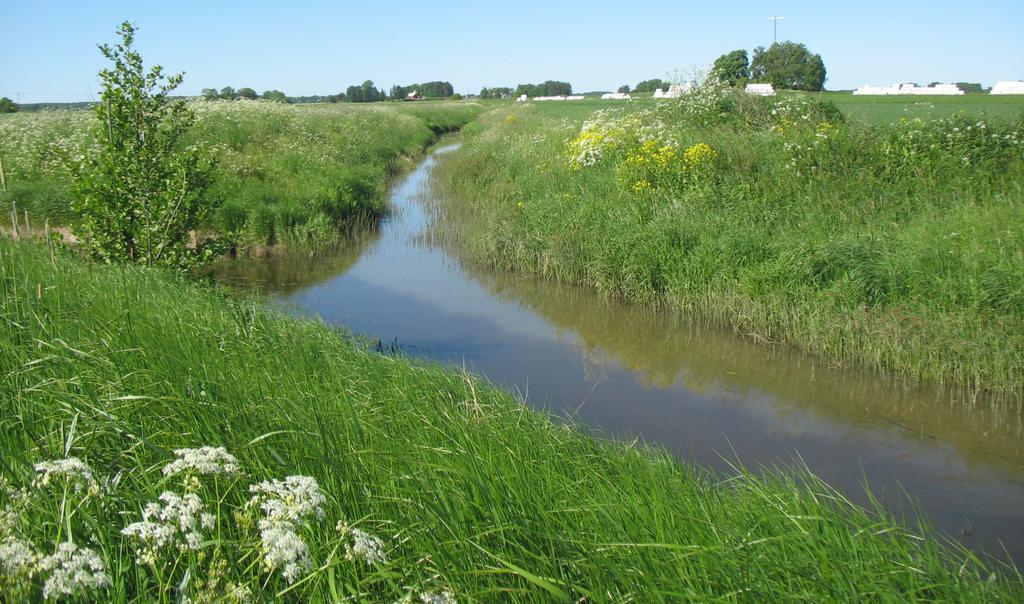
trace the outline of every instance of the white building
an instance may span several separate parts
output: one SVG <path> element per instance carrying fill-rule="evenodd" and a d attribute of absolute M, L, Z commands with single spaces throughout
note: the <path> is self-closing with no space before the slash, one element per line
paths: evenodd
<path fill-rule="evenodd" d="M 617 93 L 606 93 L 601 96 L 602 99 L 606 100 L 610 99 L 614 99 L 627 100 L 631 98 L 628 93 L 621 93 L 615 92 Z"/>
<path fill-rule="evenodd" d="M 696 87 L 696 83 L 692 81 L 689 81 L 682 84 L 671 84 L 667 90 L 663 89 L 657 89 L 654 91 L 653 98 L 678 98 L 693 91 Z"/>
<path fill-rule="evenodd" d="M 999 81 L 991 89 L 990 94 L 1019 94 L 1024 95 L 1024 81 Z"/>
<path fill-rule="evenodd" d="M 960 89 L 954 84 L 937 84 L 933 86 L 923 87 L 907 83 L 909 84 L 896 84 L 889 86 L 875 86 L 865 85 L 853 91 L 853 95 L 963 95 L 964 91 Z"/>
<path fill-rule="evenodd" d="M 776 93 L 771 83 L 748 83 L 745 88 L 744 93 L 760 96 L 774 96 Z"/>

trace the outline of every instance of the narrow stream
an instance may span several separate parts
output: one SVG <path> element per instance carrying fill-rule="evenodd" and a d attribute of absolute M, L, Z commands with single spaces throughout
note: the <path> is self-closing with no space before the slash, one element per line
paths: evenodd
<path fill-rule="evenodd" d="M 730 332 L 691 324 L 679 316 L 608 300 L 589 290 L 513 274 L 489 272 L 466 266 L 424 234 L 430 228 L 431 170 L 453 146 L 439 149 L 393 186 L 390 199 L 393 213 L 378 232 L 361 235 L 331 257 L 251 259 L 221 263 L 215 270 L 218 280 L 265 290 L 274 301 L 383 342 L 396 342 L 403 352 L 465 367 L 518 394 L 526 403 L 595 427 L 617 438 L 657 443 L 682 459 L 725 471 L 737 460 L 750 467 L 803 463 L 822 479 L 857 501 L 865 501 L 865 484 L 896 513 L 914 518 L 912 499 L 947 536 L 998 556 L 1024 561 L 1024 429 L 1020 402 L 984 400 L 935 387 L 906 384 L 872 372 L 836 367 L 819 359 L 742 340 Z"/>

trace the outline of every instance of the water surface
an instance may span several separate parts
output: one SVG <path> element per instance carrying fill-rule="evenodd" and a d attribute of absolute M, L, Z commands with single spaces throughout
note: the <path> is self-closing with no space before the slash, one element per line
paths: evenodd
<path fill-rule="evenodd" d="M 219 279 L 265 290 L 271 299 L 385 343 L 397 343 L 404 352 L 469 368 L 522 397 L 529 404 L 592 426 L 614 437 L 656 443 L 684 459 L 725 471 L 737 460 L 750 467 L 801 463 L 854 500 L 863 501 L 865 484 L 897 514 L 912 514 L 907 495 L 923 508 L 935 526 L 950 537 L 998 555 L 1007 550 L 1015 560 L 1024 560 L 1024 433 L 1020 401 L 996 401 L 926 385 L 910 384 L 873 372 L 842 367 L 780 347 L 767 347 L 741 339 L 726 330 L 695 324 L 675 314 L 609 300 L 589 290 L 510 273 L 492 272 L 463 265 L 449 246 L 430 242 L 432 197 L 430 172 L 448 148 L 437 151 L 393 187 L 390 199 L 393 213 L 378 232 L 361 235 L 327 258 L 293 256 L 225 262 L 216 267 Z"/>

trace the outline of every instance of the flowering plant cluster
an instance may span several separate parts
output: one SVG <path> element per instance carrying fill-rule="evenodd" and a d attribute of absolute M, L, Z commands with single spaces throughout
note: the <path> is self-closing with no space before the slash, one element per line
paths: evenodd
<path fill-rule="evenodd" d="M 319 565 L 350 563 L 356 568 L 392 572 L 388 565 L 392 547 L 383 539 L 340 521 L 328 542 L 335 545 L 326 560 L 318 561 L 308 538 L 321 536 L 327 498 L 313 477 L 297 475 L 257 482 L 247 487 L 249 498 L 240 506 L 230 504 L 244 475 L 238 460 L 221 446 L 175 450 L 175 458 L 161 468 L 167 490 L 141 507 L 141 518 L 121 528 L 124 548 L 97 538 L 90 522 L 82 522 L 75 516 L 89 510 L 91 518 L 110 510 L 120 479 L 102 480 L 84 460 L 74 457 L 38 462 L 28 487 L 17 488 L 0 478 L 0 594 L 13 600 L 42 599 L 104 600 L 113 583 L 108 559 L 122 549 L 134 552 L 136 572 L 162 597 L 188 602 L 249 602 L 280 578 L 278 597 L 299 585 Z M 58 523 L 32 523 L 27 520 L 34 506 L 46 506 L 60 495 Z M 404 601 L 455 603 L 451 592 L 407 592 Z M 230 570 L 225 556 L 243 560 L 255 554 L 262 563 Z M 114 512 L 119 516 L 133 516 L 132 512 Z M 120 562 L 116 568 L 131 567 Z"/>

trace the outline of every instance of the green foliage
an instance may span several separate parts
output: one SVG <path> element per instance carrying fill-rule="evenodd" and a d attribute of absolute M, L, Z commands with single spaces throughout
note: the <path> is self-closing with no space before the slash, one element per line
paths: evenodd
<path fill-rule="evenodd" d="M 645 92 L 650 92 L 667 87 L 667 83 L 660 79 L 650 79 L 639 82 L 632 91 L 640 93 Z"/>
<path fill-rule="evenodd" d="M 196 119 L 183 101 L 171 101 L 167 95 L 183 81 L 181 74 L 165 77 L 159 65 L 145 72 L 141 55 L 133 49 L 135 28 L 126 21 L 118 31 L 122 41 L 115 46 L 100 45 L 101 52 L 114 66 L 99 73 L 104 89 L 95 110 L 98 121 L 93 131 L 100 148 L 77 169 L 73 207 L 77 217 L 74 232 L 84 239 L 92 255 L 105 261 L 125 261 L 177 267 L 188 266 L 201 258 L 201 249 L 190 245 L 190 239 L 213 206 L 204 194 L 210 182 L 211 160 L 199 147 L 183 146 L 183 138 Z"/>
<path fill-rule="evenodd" d="M 349 86 L 344 94 L 339 96 L 339 100 L 355 103 L 385 101 L 387 97 L 383 90 L 375 88 L 372 80 L 367 80 L 358 86 Z"/>
<path fill-rule="evenodd" d="M 0 113 L 13 113 L 18 111 L 19 109 L 18 105 L 11 100 L 10 98 L 6 97 L 2 97 L 0 100 Z"/>
<path fill-rule="evenodd" d="M 449 82 L 443 81 L 434 81 L 421 84 L 411 84 L 404 86 L 396 85 L 392 87 L 390 94 L 390 98 L 400 100 L 405 98 L 409 93 L 418 92 L 421 97 L 428 98 L 450 98 L 454 93 L 453 87 Z"/>
<path fill-rule="evenodd" d="M 287 96 L 283 92 L 276 90 L 268 90 L 263 92 L 261 96 L 262 99 L 270 101 L 284 103 L 288 102 Z"/>
<path fill-rule="evenodd" d="M 233 100 L 239 97 L 238 96 L 234 88 L 230 86 L 224 86 L 220 91 L 218 97 L 223 100 Z"/>
<path fill-rule="evenodd" d="M 570 83 L 566 82 L 549 80 L 539 84 L 522 84 L 518 85 L 515 91 L 515 96 L 519 96 L 525 94 L 530 97 L 543 96 L 563 96 L 572 94 L 572 87 Z"/>
<path fill-rule="evenodd" d="M 243 99 L 254 100 L 258 98 L 258 95 L 254 89 L 248 87 L 244 87 L 237 90 L 237 97 Z"/>
<path fill-rule="evenodd" d="M 1024 355 L 1024 202 L 1018 192 L 1024 184 L 1024 122 L 964 115 L 942 118 L 908 118 L 880 126 L 844 119 L 830 99 L 858 101 L 849 95 L 782 94 L 766 98 L 708 85 L 679 100 L 594 112 L 599 105 L 504 107 L 480 119 L 466 145 L 440 166 L 442 178 L 456 193 L 452 199 L 481 220 L 467 249 L 476 261 L 588 285 L 639 302 L 659 302 L 769 341 L 790 343 L 813 353 L 891 370 L 907 377 L 932 379 L 1021 396 Z M 678 159 L 703 144 L 717 154 L 699 173 Z"/>
<path fill-rule="evenodd" d="M 630 91 L 630 86 L 627 84 L 625 84 L 618 87 L 617 92 L 620 93 L 629 93 Z"/>
<path fill-rule="evenodd" d="M 725 54 L 716 59 L 712 67 L 711 75 L 720 79 L 731 85 L 735 86 L 743 83 L 750 78 L 750 66 L 747 52 L 743 49 L 738 49 Z"/>
<path fill-rule="evenodd" d="M 956 86 L 962 90 L 966 93 L 970 94 L 977 93 L 984 93 L 985 90 L 980 83 L 956 82 Z"/>
<path fill-rule="evenodd" d="M 482 88 L 479 95 L 481 99 L 493 99 L 508 98 L 512 96 L 514 91 L 509 87 L 496 87 L 488 88 Z"/>
<path fill-rule="evenodd" d="M 568 423 L 557 423 L 473 377 L 371 353 L 322 324 L 264 312 L 251 299 L 236 300 L 168 273 L 132 267 L 90 265 L 68 257 L 51 262 L 47 250 L 0 239 L 0 322 L 20 328 L 0 330 L 0 460 L 0 512 L 0 541 L 19 538 L 48 553 L 66 538 L 97 552 L 111 581 L 94 596 L 102 602 L 229 601 L 229 585 L 247 588 L 253 601 L 326 601 L 395 602 L 412 593 L 451 591 L 459 602 L 869 601 L 1015 602 L 1023 595 L 1020 573 L 953 546 L 943 551 L 932 534 L 901 526 L 878 508 L 865 511 L 800 469 L 752 473 L 739 469 L 725 477 L 674 462 L 664 451 L 601 440 Z M 314 478 L 325 499 L 297 527 L 312 563 L 300 580 L 290 584 L 266 565 L 247 485 L 292 475 Z M 211 515 L 195 548 L 170 546 L 151 564 L 136 561 L 135 540 L 120 531 L 163 492 L 186 489 L 202 499 Z M 225 447 L 245 474 L 164 475 L 178 448 Z M 104 488 L 75 490 L 71 480 L 40 486 L 33 464 L 70 456 L 85 461 Z M 346 554 L 339 522 L 380 536 L 387 561 L 376 565 Z M 39 600 L 45 573 L 2 588 L 6 600 Z M 841 257 L 865 256 L 853 246 Z"/>
<path fill-rule="evenodd" d="M 826 70 L 820 55 L 811 53 L 804 44 L 787 41 L 773 44 L 767 50 L 762 47 L 755 48 L 750 66 L 750 76 L 754 81 L 771 83 L 775 89 L 784 90 L 822 91 L 826 77 Z"/>

